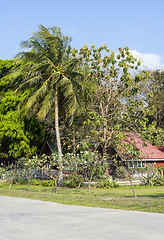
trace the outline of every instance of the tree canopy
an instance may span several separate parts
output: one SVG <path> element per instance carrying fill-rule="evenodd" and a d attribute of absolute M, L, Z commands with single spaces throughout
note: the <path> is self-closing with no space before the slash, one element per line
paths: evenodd
<path fill-rule="evenodd" d="M 129 47 L 119 48 L 117 52 L 111 51 L 104 45 L 97 48 L 93 45 L 90 47 L 86 45 L 79 50 L 70 47 L 71 38 L 63 35 L 58 27 L 47 28 L 40 24 L 38 31 L 34 33 L 28 40 L 22 42 L 21 46 L 24 51 L 20 52 L 14 60 L 0 60 L 0 145 L 0 157 L 5 158 L 12 157 L 16 158 L 25 156 L 27 153 L 32 155 L 40 152 L 40 145 L 45 140 L 46 136 L 56 139 L 57 146 L 62 169 L 62 153 L 71 152 L 76 153 L 83 149 L 97 145 L 101 143 L 105 151 L 106 147 L 112 144 L 117 144 L 122 137 L 124 132 L 129 131 L 137 132 L 154 144 L 163 144 L 163 84 L 164 74 L 160 71 L 149 72 L 139 70 L 140 61 L 133 57 Z"/>

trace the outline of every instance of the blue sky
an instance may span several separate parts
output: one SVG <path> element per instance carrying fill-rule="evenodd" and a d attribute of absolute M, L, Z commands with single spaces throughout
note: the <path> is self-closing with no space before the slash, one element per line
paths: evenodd
<path fill-rule="evenodd" d="M 19 46 L 20 42 L 29 38 L 32 34 L 32 32 L 37 31 L 39 23 L 47 27 L 57 26 L 61 28 L 63 34 L 72 37 L 72 47 L 81 48 L 86 42 L 90 45 L 94 43 L 97 47 L 105 43 L 109 49 L 117 51 L 118 48 L 126 45 L 131 49 L 133 54 L 139 58 L 143 58 L 143 64 L 150 68 L 164 68 L 164 0 L 81 0 L 30 0 L 26 1 L 20 0 L 0 0 L 0 53 L 0 59 L 11 59 L 20 51 Z"/>

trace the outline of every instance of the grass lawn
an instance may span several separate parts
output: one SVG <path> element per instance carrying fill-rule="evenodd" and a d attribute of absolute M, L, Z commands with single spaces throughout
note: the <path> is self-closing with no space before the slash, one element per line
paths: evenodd
<path fill-rule="evenodd" d="M 52 187 L 35 186 L 31 186 L 31 191 L 28 191 L 28 185 L 13 185 L 10 190 L 8 189 L 9 185 L 0 183 L 0 196 L 20 197 L 41 200 L 73 205 L 89 206 L 94 207 L 111 208 L 129 210 L 142 211 L 149 212 L 164 213 L 164 187 L 135 186 L 135 190 L 137 194 L 137 198 L 135 199 L 132 192 L 130 186 L 122 186 L 118 188 L 104 189 L 92 189 L 92 194 L 93 195 L 89 196 L 87 188 L 74 189 L 66 188 L 58 188 L 58 193 L 54 193 L 54 188 Z"/>

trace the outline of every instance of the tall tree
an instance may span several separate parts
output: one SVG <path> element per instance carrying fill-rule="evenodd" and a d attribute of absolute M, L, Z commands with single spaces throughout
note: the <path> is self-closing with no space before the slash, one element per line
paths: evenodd
<path fill-rule="evenodd" d="M 43 124 L 39 121 L 34 118 L 33 117 L 30 121 L 26 118 L 21 116 L 22 112 L 18 112 L 17 108 L 19 103 L 30 91 L 28 88 L 23 93 L 19 92 L 15 95 L 14 89 L 18 87 L 19 81 L 12 85 L 12 78 L 9 77 L 9 72 L 20 66 L 20 62 L 18 65 L 14 60 L 0 60 L 0 120 L 0 157 L 6 162 L 5 158 L 9 159 L 9 158 L 13 159 L 14 158 L 22 157 L 26 154 L 37 154 L 37 147 L 43 139 L 44 135 L 43 130 Z"/>
<path fill-rule="evenodd" d="M 120 48 L 117 54 L 111 51 L 105 46 L 100 47 L 96 49 L 94 45 L 89 49 L 87 45 L 80 49 L 79 55 L 83 60 L 90 70 L 87 77 L 90 82 L 96 85 L 96 90 L 93 94 L 92 98 L 91 103 L 88 108 L 88 119 L 90 124 L 89 128 L 93 129 L 95 139 L 102 143 L 105 153 L 105 150 L 111 140 L 109 134 L 110 133 L 122 130 L 125 125 L 125 115 L 127 112 L 127 106 L 130 100 L 135 98 L 141 89 L 140 86 L 141 86 L 140 82 L 147 78 L 146 72 L 140 76 L 136 75 L 136 71 L 141 63 L 137 59 L 132 56 L 130 51 L 128 47 Z M 129 128 L 133 126 L 129 126 Z M 93 135 L 91 138 L 93 139 Z"/>
<path fill-rule="evenodd" d="M 158 126 L 164 129 L 164 71 L 159 71 L 159 70 L 152 73 L 153 77 L 153 79 L 151 83 L 151 91 L 149 95 L 150 96 L 152 96 L 152 98 L 150 98 L 149 105 L 152 106 L 153 106 L 153 112 L 154 118 L 157 123 Z"/>
<path fill-rule="evenodd" d="M 38 32 L 33 33 L 32 37 L 26 41 L 22 42 L 21 47 L 25 48 L 28 50 L 19 53 L 18 57 L 26 62 L 25 66 L 22 68 L 17 70 L 18 74 L 15 79 L 16 80 L 20 76 L 19 72 L 21 72 L 21 76 L 23 79 L 23 81 L 16 90 L 18 91 L 25 88 L 30 85 L 31 91 L 29 95 L 22 100 L 22 104 L 25 103 L 25 113 L 28 114 L 35 113 L 39 119 L 44 120 L 47 116 L 51 109 L 54 108 L 55 116 L 55 124 L 57 145 L 60 163 L 60 174 L 62 180 L 62 151 L 60 135 L 59 128 L 59 103 L 61 103 L 67 117 L 72 116 L 77 106 L 77 101 L 76 96 L 74 90 L 75 81 L 74 80 L 77 75 L 75 70 L 77 65 L 78 61 L 77 59 L 71 57 L 70 38 L 62 35 L 60 29 L 56 27 L 47 28 L 40 24 Z M 62 98 L 62 102 L 60 101 Z"/>

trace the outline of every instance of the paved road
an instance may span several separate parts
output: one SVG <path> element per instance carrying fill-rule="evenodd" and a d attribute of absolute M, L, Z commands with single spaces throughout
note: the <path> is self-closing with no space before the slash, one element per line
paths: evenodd
<path fill-rule="evenodd" d="M 129 240 L 164 240 L 164 214 L 159 214 L 139 212 L 119 210 L 96 208 L 73 206 L 64 205 L 50 202 L 45 202 L 20 198 L 0 197 L 0 240 L 75 240 Z"/>

